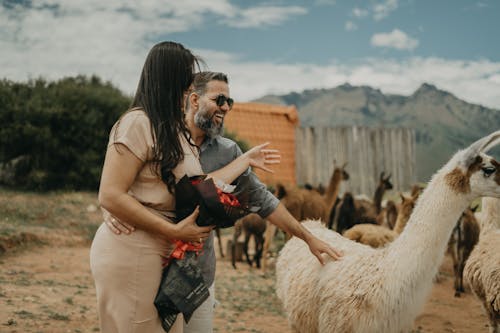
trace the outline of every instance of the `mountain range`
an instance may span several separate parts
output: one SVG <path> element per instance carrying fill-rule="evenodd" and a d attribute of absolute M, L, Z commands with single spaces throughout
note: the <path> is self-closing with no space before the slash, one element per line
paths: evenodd
<path fill-rule="evenodd" d="M 334 127 L 341 126 L 400 127 L 414 128 L 416 135 L 416 151 L 417 179 L 424 182 L 428 181 L 431 175 L 445 163 L 454 152 L 469 145 L 473 141 L 494 131 L 500 129 L 500 110 L 488 108 L 463 101 L 447 91 L 442 90 L 430 84 L 424 83 L 410 96 L 387 94 L 368 86 L 354 86 L 345 84 L 329 89 L 306 90 L 301 93 L 294 92 L 283 95 L 268 95 L 253 101 L 268 104 L 295 105 L 298 111 L 301 127 Z"/>

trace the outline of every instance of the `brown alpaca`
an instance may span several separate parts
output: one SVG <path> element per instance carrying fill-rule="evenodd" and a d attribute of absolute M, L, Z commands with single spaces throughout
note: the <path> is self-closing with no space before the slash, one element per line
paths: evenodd
<path fill-rule="evenodd" d="M 281 184 L 277 184 L 276 196 L 290 213 L 293 217 L 299 221 L 302 219 L 302 210 L 304 199 L 303 195 L 304 191 L 293 186 L 285 186 Z"/>
<path fill-rule="evenodd" d="M 297 220 L 301 221 L 307 219 L 318 219 L 325 223 L 327 214 L 327 206 L 325 201 L 323 197 L 319 192 L 312 190 L 302 189 L 298 189 L 298 191 L 302 197 L 302 208 L 301 206 L 302 213 L 301 217 Z"/>
<path fill-rule="evenodd" d="M 463 285 L 463 273 L 465 264 L 473 249 L 479 240 L 480 229 L 479 224 L 474 215 L 474 213 L 478 206 L 472 209 L 469 208 L 464 211 L 453 231 L 448 244 L 448 253 L 452 256 L 454 271 L 454 279 L 455 297 L 460 297 L 461 293 L 465 292 Z"/>
<path fill-rule="evenodd" d="M 401 234 L 405 227 L 414 208 L 418 198 L 421 192 L 415 192 L 412 197 L 408 198 L 401 194 L 400 195 L 402 200 L 400 206 L 395 224 L 394 229 L 393 229 L 397 234 Z"/>
<path fill-rule="evenodd" d="M 330 226 L 331 217 L 330 217 L 335 210 L 335 205 L 337 202 L 341 182 L 349 179 L 349 175 L 345 170 L 347 162 L 340 166 L 336 166 L 334 160 L 334 169 L 327 188 L 321 196 L 317 196 L 322 192 L 319 190 L 312 189 L 307 192 L 303 192 L 304 201 L 302 210 L 303 212 L 301 220 L 310 219 L 321 219 L 322 222 Z M 320 198 L 321 198 L 324 203 L 321 203 Z"/>
<path fill-rule="evenodd" d="M 232 266 L 236 269 L 235 255 L 236 243 L 242 232 L 244 232 L 245 238 L 243 248 L 244 253 L 248 264 L 249 264 L 251 268 L 254 261 L 256 264 L 257 268 L 260 268 L 260 260 L 262 257 L 263 252 L 264 236 L 266 229 L 266 221 L 259 216 L 258 214 L 252 213 L 238 220 L 235 224 L 234 229 L 233 240 L 231 248 L 232 256 Z M 248 254 L 248 244 L 251 236 L 254 236 L 255 250 L 253 261 Z"/>
<path fill-rule="evenodd" d="M 328 216 L 327 222 L 330 217 L 330 212 L 332 211 L 333 207 L 336 202 L 340 190 L 340 186 L 341 182 L 349 179 L 349 174 L 345 171 L 345 167 L 347 164 L 347 162 L 340 167 L 336 167 L 334 162 L 334 170 L 330 179 L 329 185 L 328 185 L 323 196 L 327 207 Z"/>

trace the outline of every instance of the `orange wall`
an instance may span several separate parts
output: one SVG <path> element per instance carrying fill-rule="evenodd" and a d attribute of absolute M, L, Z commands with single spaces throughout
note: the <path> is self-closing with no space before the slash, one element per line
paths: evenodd
<path fill-rule="evenodd" d="M 234 107 L 227 115 L 225 119 L 225 126 L 227 131 L 236 134 L 238 138 L 249 143 L 251 147 L 266 142 L 270 142 L 270 148 L 279 149 L 281 154 L 281 163 L 270 167 L 275 173 L 267 173 L 261 170 L 254 170 L 261 181 L 269 185 L 279 182 L 296 184 L 295 171 L 295 130 L 298 125 L 298 114 L 295 106 L 282 106 L 253 103 L 235 103 Z"/>

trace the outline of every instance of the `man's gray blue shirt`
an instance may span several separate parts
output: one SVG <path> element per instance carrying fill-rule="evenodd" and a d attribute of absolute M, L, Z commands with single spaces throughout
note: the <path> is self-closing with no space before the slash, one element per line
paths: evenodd
<path fill-rule="evenodd" d="M 241 155 L 242 151 L 235 142 L 227 138 L 219 136 L 213 138 L 206 138 L 200 148 L 200 161 L 202 169 L 205 173 L 209 173 L 225 166 Z M 236 179 L 232 184 L 235 185 L 244 184 L 246 193 L 249 199 L 249 206 L 261 207 L 257 212 L 261 217 L 265 218 L 273 212 L 279 204 L 279 200 L 274 196 L 249 168 L 245 172 Z M 200 264 L 206 284 L 209 286 L 213 283 L 215 275 L 215 268 L 214 233 L 212 232 L 205 242 L 202 253 L 199 259 Z"/>

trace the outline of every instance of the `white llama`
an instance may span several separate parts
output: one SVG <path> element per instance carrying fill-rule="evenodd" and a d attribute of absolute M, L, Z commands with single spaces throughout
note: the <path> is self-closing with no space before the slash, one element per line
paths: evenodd
<path fill-rule="evenodd" d="M 469 284 L 472 290 L 481 302 L 489 319 L 490 333 L 500 333 L 500 198 L 482 198 L 482 211 L 477 216 L 481 226 L 479 241 L 469 257 L 464 268 L 464 278 Z"/>
<path fill-rule="evenodd" d="M 420 197 L 405 229 L 395 241 L 385 248 L 377 249 L 351 241 L 324 227 L 318 221 L 309 221 L 304 224 L 313 234 L 344 252 L 344 257 L 338 261 L 330 261 L 323 267 L 310 252 L 305 243 L 295 237 L 287 243 L 278 257 L 276 271 L 278 296 L 282 301 L 292 328 L 295 332 L 306 333 L 348 332 L 385 333 L 410 331 L 414 320 L 421 310 L 444 255 L 451 232 L 457 220 L 473 199 L 482 196 L 500 197 L 500 167 L 498 162 L 483 153 L 500 142 L 500 130 L 472 144 L 468 149 L 457 152 L 445 166 L 435 174 Z"/>

